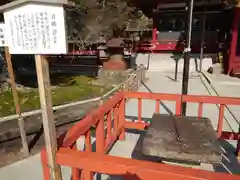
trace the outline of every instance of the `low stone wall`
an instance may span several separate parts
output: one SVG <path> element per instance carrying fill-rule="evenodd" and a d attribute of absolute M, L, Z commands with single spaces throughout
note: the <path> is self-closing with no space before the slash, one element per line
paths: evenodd
<path fill-rule="evenodd" d="M 116 93 L 120 91 L 137 91 L 140 86 L 146 79 L 146 71 L 147 69 L 142 65 L 141 65 L 135 69 L 133 72 L 127 75 L 125 80 L 122 83 L 114 85 L 111 86 L 115 86 L 111 92 L 111 93 L 104 97 L 102 97 L 102 98 L 99 105 L 100 105 L 105 101 L 106 101 L 110 98 Z"/>
<path fill-rule="evenodd" d="M 104 85 L 117 85 L 122 83 L 126 80 L 127 80 L 130 74 L 134 72 L 134 70 L 133 69 L 123 70 L 111 70 L 100 68 L 98 72 L 98 83 Z"/>
<path fill-rule="evenodd" d="M 146 69 L 142 64 L 135 69 L 121 70 L 108 70 L 101 68 L 99 69 L 98 74 L 98 79 L 93 83 L 110 86 L 114 86 L 118 85 L 123 84 L 126 82 L 128 82 L 128 84 L 133 84 L 140 81 L 145 80 Z M 131 81 L 133 82 L 130 82 Z"/>

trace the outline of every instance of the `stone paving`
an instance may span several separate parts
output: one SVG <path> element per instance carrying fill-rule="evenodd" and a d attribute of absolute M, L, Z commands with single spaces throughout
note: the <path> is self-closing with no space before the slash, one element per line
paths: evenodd
<path fill-rule="evenodd" d="M 175 70 L 176 64 L 178 64 L 178 71 L 181 72 L 183 71 L 183 67 L 184 61 L 182 55 L 180 54 L 163 53 L 161 54 L 138 54 L 137 57 L 136 64 L 138 65 L 142 64 L 146 66 L 150 71 L 171 71 Z M 189 68 L 190 72 L 195 72 L 195 71 L 200 69 L 200 64 L 199 55 L 197 54 L 192 54 L 190 60 L 190 64 Z M 212 63 L 212 60 L 210 56 L 207 56 L 203 58 L 202 65 L 202 71 L 207 71 L 208 68 L 211 67 Z"/>

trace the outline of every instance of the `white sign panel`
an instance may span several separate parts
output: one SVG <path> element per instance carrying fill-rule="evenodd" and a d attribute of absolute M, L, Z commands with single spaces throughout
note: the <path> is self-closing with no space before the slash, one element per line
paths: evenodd
<path fill-rule="evenodd" d="M 0 47 L 2 47 L 6 46 L 5 32 L 5 25 L 6 24 L 0 23 Z"/>
<path fill-rule="evenodd" d="M 23 6 L 4 12 L 4 16 L 6 31 L 6 38 L 8 43 L 9 49 L 10 54 L 63 54 L 67 53 L 66 32 L 65 28 L 64 11 L 63 7 L 61 6 L 42 5 L 36 4 L 28 4 Z"/>

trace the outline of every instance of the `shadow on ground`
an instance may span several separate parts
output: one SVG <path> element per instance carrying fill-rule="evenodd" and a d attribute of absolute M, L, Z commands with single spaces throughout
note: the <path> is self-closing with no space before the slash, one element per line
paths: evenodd
<path fill-rule="evenodd" d="M 222 159 L 222 163 L 218 165 L 214 165 L 214 168 L 216 172 L 221 172 L 233 174 L 240 174 L 240 163 L 237 159 L 235 153 L 236 155 L 236 148 L 227 141 L 225 140 L 220 140 L 220 143 L 222 147 L 222 151 L 223 155 Z"/>

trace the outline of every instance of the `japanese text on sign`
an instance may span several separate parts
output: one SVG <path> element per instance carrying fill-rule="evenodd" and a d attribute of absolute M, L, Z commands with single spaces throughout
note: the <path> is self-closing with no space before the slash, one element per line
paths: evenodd
<path fill-rule="evenodd" d="M 5 24 L 1 23 L 0 24 L 0 47 L 6 46 L 5 32 Z"/>
<path fill-rule="evenodd" d="M 30 4 L 4 13 L 4 17 L 7 29 L 10 29 L 6 32 L 9 48 L 10 54 L 62 54 L 66 53 L 67 46 L 66 43 L 66 37 L 64 17 L 64 11 L 63 7 L 59 6 L 36 5 Z"/>

